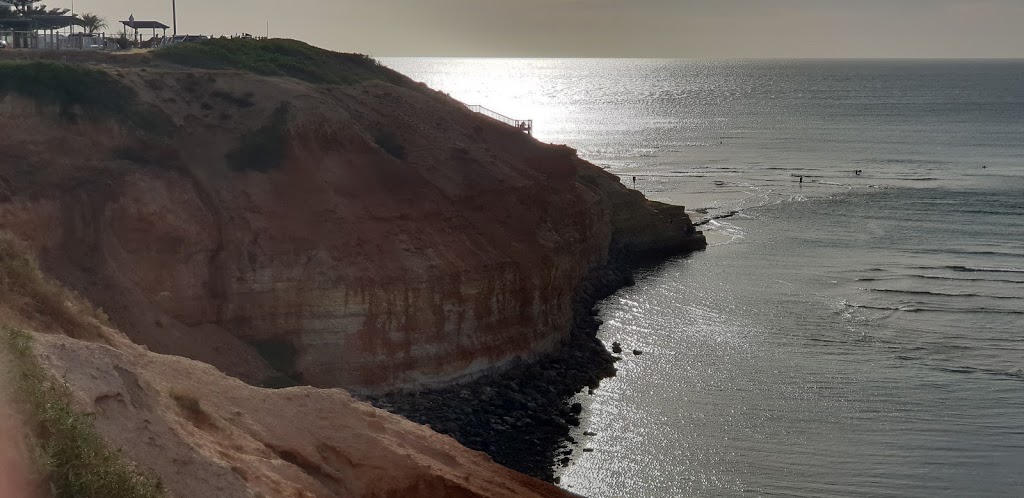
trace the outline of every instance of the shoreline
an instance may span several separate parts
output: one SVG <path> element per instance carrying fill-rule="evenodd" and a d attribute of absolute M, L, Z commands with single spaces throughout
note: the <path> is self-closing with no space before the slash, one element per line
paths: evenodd
<path fill-rule="evenodd" d="M 634 268 L 616 260 L 605 266 L 592 270 L 580 285 L 573 300 L 574 320 L 569 336 L 559 348 L 529 363 L 522 362 L 502 372 L 482 376 L 466 383 L 414 392 L 401 392 L 362 396 L 363 400 L 377 407 L 429 426 L 435 431 L 452 437 L 468 448 L 485 452 L 501 465 L 549 482 L 555 482 L 554 469 L 557 464 L 567 465 L 574 451 L 571 445 L 576 442 L 569 431 L 580 424 L 581 404 L 570 404 L 571 399 L 585 388 L 596 389 L 602 380 L 616 374 L 615 364 L 620 358 L 613 355 L 596 336 L 602 321 L 597 318 L 596 305 L 622 288 L 634 285 Z"/>

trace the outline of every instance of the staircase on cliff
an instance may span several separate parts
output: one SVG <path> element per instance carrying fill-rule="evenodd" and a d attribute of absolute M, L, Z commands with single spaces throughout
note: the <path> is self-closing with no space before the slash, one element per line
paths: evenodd
<path fill-rule="evenodd" d="M 508 117 L 479 105 L 466 105 L 472 111 L 486 116 L 514 127 L 531 135 L 532 135 L 533 124 L 533 120 L 519 120 Z"/>

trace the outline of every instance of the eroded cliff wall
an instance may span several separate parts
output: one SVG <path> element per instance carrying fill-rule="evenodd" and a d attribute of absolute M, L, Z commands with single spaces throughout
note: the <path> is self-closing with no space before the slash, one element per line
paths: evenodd
<path fill-rule="evenodd" d="M 0 118 L 22 125 L 0 136 L 6 154 L 0 173 L 0 226 L 30 243 L 49 271 L 102 307 L 133 340 L 153 350 L 200 360 L 251 383 L 297 383 L 364 390 L 442 383 L 464 378 L 551 350 L 567 336 L 572 321 L 572 296 L 588 270 L 607 263 L 610 251 L 628 255 L 680 253 L 703 244 L 683 214 L 649 202 L 567 148 L 542 144 L 511 128 L 475 114 L 443 95 L 412 84 L 398 85 L 374 81 L 348 86 L 320 86 L 294 80 L 223 71 L 190 71 L 157 66 L 106 68 L 137 96 L 137 106 L 169 123 L 161 130 L 142 131 L 116 118 L 98 119 L 74 108 L 60 110 L 7 94 L 0 103 Z"/>
<path fill-rule="evenodd" d="M 218 497 L 396 497 L 423 496 L 482 497 L 558 497 L 571 495 L 556 487 L 499 466 L 482 453 L 472 451 L 428 428 L 356 401 L 345 390 L 304 387 L 274 390 L 255 387 L 224 375 L 211 366 L 185 358 L 156 354 L 130 341 L 88 303 L 42 274 L 21 243 L 0 233 L 0 415 L 0 463 L 0 488 L 5 496 L 137 496 Z M 141 482 L 155 478 L 167 493 L 150 494 L 154 488 Z"/>

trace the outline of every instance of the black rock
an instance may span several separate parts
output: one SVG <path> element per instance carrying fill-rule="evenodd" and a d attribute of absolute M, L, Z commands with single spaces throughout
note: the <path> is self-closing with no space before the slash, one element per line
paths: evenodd
<path fill-rule="evenodd" d="M 634 355 L 638 356 L 643 354 L 642 350 L 634 349 L 633 352 Z"/>
<path fill-rule="evenodd" d="M 559 349 L 529 364 L 524 364 L 459 385 L 425 390 L 418 393 L 392 393 L 376 396 L 371 400 L 378 406 L 449 433 L 467 447 L 486 452 L 498 463 L 547 481 L 554 481 L 553 464 L 569 465 L 571 449 L 566 450 L 566 444 L 577 442 L 570 434 L 570 426 L 579 426 L 582 404 L 569 402 L 582 388 L 590 387 L 590 394 L 604 378 L 615 374 L 615 358 L 597 337 L 599 324 L 595 305 L 629 281 L 630 270 L 624 258 L 629 253 L 616 253 L 607 267 L 590 272 L 573 300 L 574 327 L 570 330 L 567 342 Z M 621 344 L 612 345 L 621 353 Z"/>
<path fill-rule="evenodd" d="M 613 353 L 618 354 L 622 352 L 622 348 L 620 343 L 616 342 L 613 342 L 612 347 L 612 351 Z"/>

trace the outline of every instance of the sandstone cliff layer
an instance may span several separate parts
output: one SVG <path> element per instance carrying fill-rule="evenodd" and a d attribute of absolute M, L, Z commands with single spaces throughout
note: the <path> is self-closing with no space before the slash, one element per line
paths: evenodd
<path fill-rule="evenodd" d="M 115 468 L 123 455 L 135 473 L 158 479 L 167 497 L 398 497 L 421 496 L 485 497 L 563 497 L 569 493 L 495 464 L 483 453 L 473 452 L 425 427 L 357 401 L 343 390 L 302 387 L 274 390 L 250 386 L 198 361 L 153 353 L 127 339 L 81 298 L 40 274 L 20 244 L 0 233 L 0 415 L 0 463 L 0 490 L 5 498 L 39 496 L 137 496 L 130 491 L 143 491 Z M 111 458 L 89 438 L 93 430 L 120 456 Z M 63 410 L 64 406 L 90 415 L 83 426 Z M 28 466 L 45 460 L 52 465 Z"/>
<path fill-rule="evenodd" d="M 684 215 L 621 186 L 617 178 L 580 159 L 567 147 L 542 144 L 516 130 L 473 113 L 459 103 L 395 75 L 339 87 L 240 72 L 184 70 L 145 58 L 100 67 L 132 101 L 133 117 L 96 115 L 72 99 L 50 105 L 9 91 L 0 101 L 0 119 L 20 123 L 0 136 L 5 155 L 0 170 L 0 226 L 29 243 L 49 271 L 100 306 L 132 340 L 157 352 L 197 359 L 252 384 L 298 384 L 368 390 L 442 383 L 465 378 L 552 350 L 566 338 L 571 325 L 573 292 L 590 269 L 607 263 L 612 252 L 627 257 L 675 253 L 703 246 Z"/>

